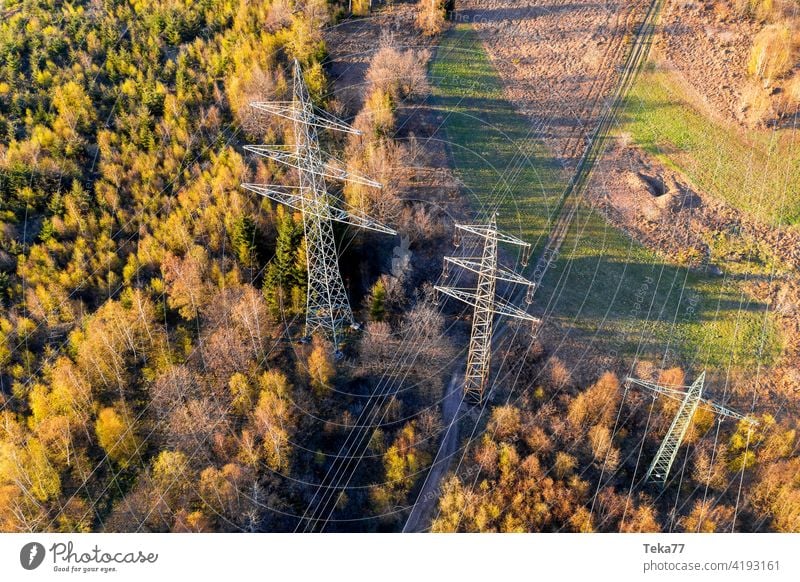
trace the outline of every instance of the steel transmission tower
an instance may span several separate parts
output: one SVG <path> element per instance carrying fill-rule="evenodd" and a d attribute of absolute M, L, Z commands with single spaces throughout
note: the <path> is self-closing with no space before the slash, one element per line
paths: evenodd
<path fill-rule="evenodd" d="M 645 479 L 650 482 L 657 483 L 664 487 L 673 463 L 695 413 L 698 408 L 703 408 L 723 417 L 745 420 L 752 426 L 758 424 L 755 420 L 723 406 L 714 403 L 702 397 L 706 371 L 703 371 L 690 386 L 664 386 L 643 380 L 627 377 L 625 382 L 648 390 L 655 395 L 659 394 L 680 402 L 678 410 L 658 450 L 647 471 Z"/>
<path fill-rule="evenodd" d="M 331 339 L 338 353 L 343 326 L 348 325 L 357 329 L 339 268 L 332 221 L 393 235 L 395 231 L 353 208 L 328 192 L 325 179 L 330 178 L 380 188 L 381 184 L 365 177 L 346 171 L 344 164 L 321 151 L 317 130 L 324 129 L 360 135 L 361 132 L 312 104 L 299 62 L 294 60 L 293 100 L 289 102 L 256 102 L 249 104 L 254 108 L 293 121 L 294 144 L 290 146 L 272 145 L 249 145 L 244 148 L 250 152 L 296 169 L 299 175 L 299 186 L 290 186 L 242 183 L 242 187 L 302 212 L 306 245 L 308 283 L 305 338 L 321 328 Z"/>
<path fill-rule="evenodd" d="M 496 224 L 496 216 L 492 215 L 487 224 L 476 225 L 456 224 L 455 229 L 483 238 L 482 254 L 477 257 L 444 257 L 445 264 L 443 278 L 448 278 L 450 263 L 478 275 L 475 289 L 435 285 L 435 290 L 474 307 L 474 311 L 464 384 L 464 391 L 467 399 L 478 403 L 482 401 L 487 384 L 490 368 L 494 315 L 501 315 L 538 323 L 539 319 L 534 317 L 509 302 L 497 296 L 496 285 L 498 280 L 527 286 L 526 303 L 531 304 L 534 284 L 515 272 L 498 265 L 498 242 L 508 243 L 522 247 L 525 264 L 530 251 L 530 244 L 515 237 L 498 231 Z"/>

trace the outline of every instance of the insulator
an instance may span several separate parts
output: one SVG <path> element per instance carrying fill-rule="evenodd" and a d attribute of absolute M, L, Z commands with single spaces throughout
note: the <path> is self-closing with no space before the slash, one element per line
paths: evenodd
<path fill-rule="evenodd" d="M 457 229 L 454 233 L 453 239 L 453 243 L 454 247 L 458 248 L 461 244 L 461 237 Z"/>
<path fill-rule="evenodd" d="M 449 278 L 450 274 L 449 262 L 445 261 L 443 267 L 442 276 L 445 280 Z"/>
<path fill-rule="evenodd" d="M 534 286 L 530 285 L 528 288 L 525 299 L 526 304 L 531 305 L 533 302 Z"/>
<path fill-rule="evenodd" d="M 523 267 L 527 267 L 529 261 L 530 255 L 530 247 L 525 245 L 522 249 L 521 264 Z"/>
<path fill-rule="evenodd" d="M 439 292 L 437 289 L 434 289 L 433 296 L 433 303 L 436 307 L 440 305 L 440 301 Z"/>

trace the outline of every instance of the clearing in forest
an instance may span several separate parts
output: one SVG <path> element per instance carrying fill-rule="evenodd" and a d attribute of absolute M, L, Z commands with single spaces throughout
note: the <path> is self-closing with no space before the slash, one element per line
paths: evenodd
<path fill-rule="evenodd" d="M 584 204 L 573 222 L 558 259 L 536 295 L 534 310 L 545 314 L 567 334 L 578 333 L 582 344 L 591 343 L 600 353 L 623 356 L 628 364 L 634 356 L 673 364 L 675 358 L 692 367 L 718 369 L 773 363 L 782 350 L 779 332 L 765 305 L 751 299 L 733 277 L 707 275 L 673 265 L 666 258 L 644 247 L 609 224 L 598 212 Z M 453 27 L 444 35 L 431 67 L 434 105 L 440 110 L 440 122 L 448 139 L 452 161 L 473 210 L 498 208 L 500 226 L 534 243 L 541 250 L 557 211 L 557 204 L 568 177 L 552 156 L 532 135 L 538 130 L 504 98 L 502 82 L 478 37 L 467 23 Z M 545 126 L 552 121 L 543 118 L 539 123 Z"/>

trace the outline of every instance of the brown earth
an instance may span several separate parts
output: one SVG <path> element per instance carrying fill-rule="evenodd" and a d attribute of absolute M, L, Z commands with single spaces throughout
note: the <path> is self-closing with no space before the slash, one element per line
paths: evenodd
<path fill-rule="evenodd" d="M 592 183 L 587 190 L 588 199 L 616 226 L 637 240 L 667 256 L 676 257 L 691 267 L 719 270 L 722 266 L 710 264 L 710 250 L 707 242 L 715 236 L 724 235 L 738 239 L 747 247 L 764 242 L 781 264 L 784 271 L 800 269 L 800 232 L 795 228 L 778 228 L 767 226 L 720 200 L 703 192 L 690 183 L 686 177 L 666 167 L 638 148 L 619 140 L 611 143 L 602 164 L 597 165 Z M 737 262 L 737 256 L 724 256 L 727 262 Z"/>
<path fill-rule="evenodd" d="M 717 0 L 667 0 L 661 18 L 662 32 L 659 36 L 654 51 L 659 64 L 668 69 L 681 81 L 695 105 L 713 119 L 746 127 L 791 123 L 796 107 L 781 105 L 789 76 L 775 80 L 766 85 L 755 81 L 748 74 L 748 64 L 754 37 L 767 23 L 743 15 L 735 10 L 733 3 Z M 779 0 L 775 5 L 778 14 L 797 18 L 798 7 Z M 759 94 L 764 101 L 753 107 L 754 94 Z"/>
<path fill-rule="evenodd" d="M 713 118 L 722 121 L 735 121 L 743 125 L 747 119 L 743 96 L 748 81 L 747 66 L 753 37 L 761 26 L 749 19 L 739 17 L 723 3 L 717 1 L 689 0 L 667 1 L 661 16 L 662 31 L 655 44 L 655 55 L 684 82 L 684 86 L 703 111 Z"/>
<path fill-rule="evenodd" d="M 569 167 L 574 166 L 585 149 L 586 139 L 596 125 L 603 108 L 618 79 L 630 37 L 649 4 L 648 0 L 541 0 L 536 2 L 512 0 L 466 0 L 458 4 L 456 21 L 472 23 L 479 34 L 493 63 L 505 82 L 505 97 L 531 119 L 534 126 L 533 136 L 541 140 Z"/>

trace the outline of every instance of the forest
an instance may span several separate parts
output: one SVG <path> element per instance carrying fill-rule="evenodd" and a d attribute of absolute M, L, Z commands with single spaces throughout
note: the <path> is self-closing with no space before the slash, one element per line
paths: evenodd
<path fill-rule="evenodd" d="M 306 347 L 286 340 L 285 328 L 299 329 L 305 305 L 305 266 L 302 218 L 240 189 L 241 181 L 291 181 L 285 169 L 244 158 L 242 144 L 280 139 L 288 128 L 248 108 L 249 101 L 285 98 L 291 87 L 291 62 L 300 61 L 313 100 L 333 108 L 322 63 L 327 55 L 321 29 L 341 16 L 342 7 L 325 2 L 169 1 L 160 3 L 115 1 L 26 1 L 4 4 L 0 34 L 0 269 L 0 373 L 3 429 L 0 438 L 0 528 L 4 531 L 269 531 L 287 529 L 331 454 L 318 441 L 336 442 L 359 405 L 358 392 L 341 402 L 349 384 L 357 391 L 375 370 L 360 366 L 338 371 L 323 337 Z M 413 281 L 380 273 L 380 262 L 390 263 L 392 242 L 356 240 L 341 262 L 353 257 L 352 284 L 372 333 L 348 349 L 388 352 L 390 344 L 373 339 L 391 333 L 423 335 L 432 362 L 446 352 L 433 312 L 423 331 L 402 310 L 413 295 Z M 389 156 L 398 156 L 400 147 L 388 137 L 394 122 L 393 101 L 420 90 L 408 82 L 426 75 L 415 55 L 387 49 L 377 57 L 387 64 L 397 58 L 410 75 L 405 82 L 376 82 L 367 99 L 372 108 L 354 119 L 366 138 L 330 146 L 345 150 L 348 167 L 362 168 L 381 178 Z M 408 443 L 435 429 L 435 414 L 400 425 L 401 403 L 398 398 L 384 442 L 376 436 L 375 470 L 397 473 L 397 485 L 360 502 L 384 504 L 401 494 L 415 465 Z M 411 226 L 406 230 L 416 242 L 438 231 L 422 209 L 400 205 L 387 187 L 378 201 L 352 186 L 342 194 L 349 202 Z M 382 249 L 371 261 L 356 258 L 366 243 Z M 435 386 L 405 396 L 411 402 L 422 401 Z M 423 299 L 410 313 L 430 311 Z"/>
<path fill-rule="evenodd" d="M 399 531 L 436 453 L 444 426 L 438 407 L 468 333 L 463 317 L 434 305 L 432 288 L 453 223 L 436 207 L 408 200 L 396 176 L 419 163 L 426 150 L 400 123 L 404 108 L 429 99 L 428 50 L 379 43 L 370 59 L 357 110 L 349 110 L 337 97 L 324 31 L 368 11 L 370 3 L 317 0 L 161 0 L 10 0 L 0 12 L 0 532 L 255 532 L 295 530 L 378 389 L 382 408 L 359 454 L 358 477 L 343 487 L 325 521 L 328 531 Z M 445 479 L 431 531 L 729 531 L 735 521 L 741 531 L 798 531 L 800 523 L 800 465 L 796 420 L 762 414 L 753 435 L 744 423 L 710 443 L 701 436 L 720 432 L 713 418 L 697 414 L 686 443 L 699 443 L 682 462 L 682 488 L 703 493 L 687 506 L 626 489 L 644 430 L 654 430 L 648 451 L 666 431 L 672 405 L 625 392 L 615 371 L 599 370 L 591 381 L 573 378 L 567 365 L 526 336 L 507 348 L 524 390 L 510 403 L 499 389 L 484 419 L 469 416 L 480 436 L 464 443 L 465 461 Z M 397 261 L 400 239 L 337 227 L 341 268 L 362 332 L 348 332 L 340 361 L 323 335 L 299 344 L 306 307 L 306 258 L 302 215 L 241 189 L 242 182 L 293 184 L 297 173 L 244 152 L 246 143 L 291 143 L 291 124 L 248 107 L 250 102 L 291 99 L 292 62 L 299 61 L 314 104 L 350 120 L 362 135 L 322 137 L 349 169 L 381 180 L 384 189 L 330 184 L 338 197 L 398 229 L 415 261 Z M 445 2 L 423 0 L 413 9 L 421 47 L 446 30 Z M 660 372 L 663 382 L 685 384 L 680 368 Z M 623 431 L 614 424 L 619 409 L 630 419 Z M 745 503 L 737 499 L 740 475 L 749 493 Z"/>

